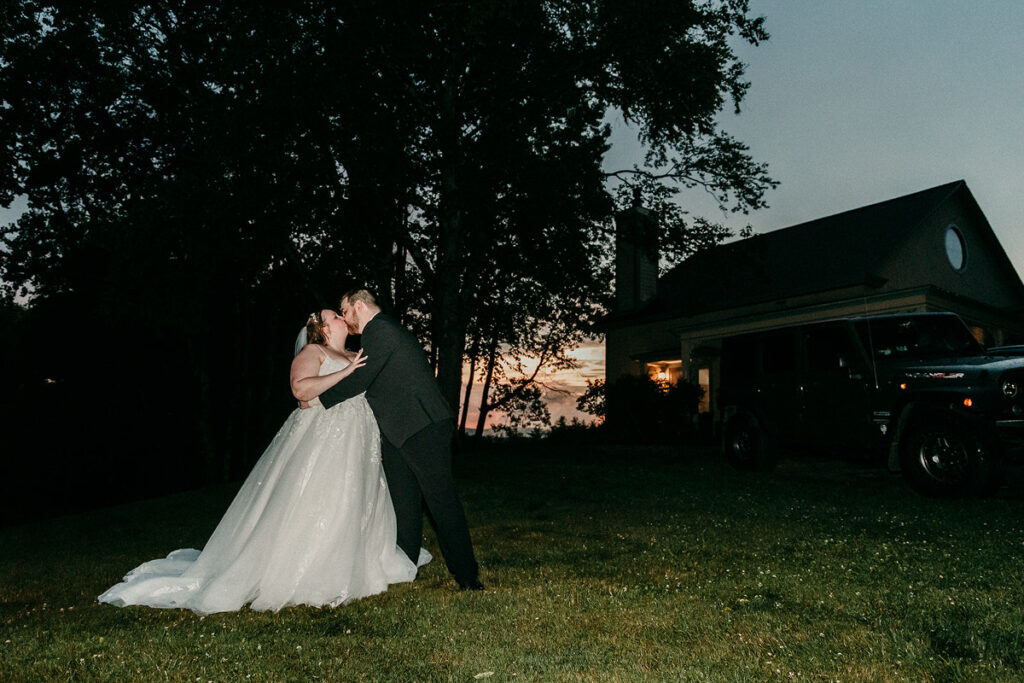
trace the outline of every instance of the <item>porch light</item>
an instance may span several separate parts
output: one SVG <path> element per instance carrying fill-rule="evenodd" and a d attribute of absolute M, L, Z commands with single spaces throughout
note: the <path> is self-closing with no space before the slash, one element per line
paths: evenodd
<path fill-rule="evenodd" d="M 963 405 L 968 408 L 972 407 L 973 403 L 972 399 L 969 397 L 967 397 L 963 399 Z"/>

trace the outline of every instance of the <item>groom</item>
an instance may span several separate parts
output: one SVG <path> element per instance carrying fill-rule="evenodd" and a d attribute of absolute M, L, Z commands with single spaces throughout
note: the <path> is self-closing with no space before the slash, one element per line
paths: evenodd
<path fill-rule="evenodd" d="M 352 333 L 360 335 L 367 364 L 318 396 L 325 409 L 364 392 L 381 430 L 383 464 L 396 514 L 398 545 L 416 564 L 422 540 L 422 498 L 435 521 L 438 540 L 448 568 L 462 589 L 479 590 L 484 588 L 478 578 L 478 569 L 463 509 L 457 494 L 451 470 L 451 444 L 454 428 L 452 411 L 441 394 L 424 352 L 414 335 L 394 319 L 382 313 L 374 297 L 367 289 L 359 288 L 345 293 L 340 302 L 341 314 Z"/>

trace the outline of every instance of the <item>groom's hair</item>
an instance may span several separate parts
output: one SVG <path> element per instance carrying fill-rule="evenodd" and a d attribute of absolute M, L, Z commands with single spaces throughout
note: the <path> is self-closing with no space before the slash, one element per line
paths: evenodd
<path fill-rule="evenodd" d="M 380 308 L 377 299 L 371 291 L 364 287 L 359 287 L 350 290 L 343 295 L 341 301 L 347 301 L 351 304 L 357 301 L 362 301 L 365 305 Z"/>

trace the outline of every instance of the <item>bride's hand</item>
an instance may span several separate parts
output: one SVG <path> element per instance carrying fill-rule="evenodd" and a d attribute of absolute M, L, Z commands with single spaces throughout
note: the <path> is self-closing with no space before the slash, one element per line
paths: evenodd
<path fill-rule="evenodd" d="M 357 369 L 365 365 L 367 357 L 363 355 L 364 351 L 360 349 L 349 365 L 344 370 L 346 376 L 348 376 Z"/>

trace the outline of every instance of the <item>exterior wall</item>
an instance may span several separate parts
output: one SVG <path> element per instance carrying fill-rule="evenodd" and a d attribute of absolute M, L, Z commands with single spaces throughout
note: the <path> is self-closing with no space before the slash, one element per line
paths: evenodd
<path fill-rule="evenodd" d="M 615 307 L 617 312 L 633 311 L 656 296 L 658 274 L 657 219 L 649 210 L 636 206 L 621 213 L 616 216 L 616 260 L 615 264 L 616 282 L 616 300 Z"/>
<path fill-rule="evenodd" d="M 920 288 L 914 291 L 854 299 L 845 298 L 828 300 L 829 293 L 821 293 L 822 301 L 796 309 L 785 309 L 756 316 L 738 316 L 728 320 L 721 320 L 702 327 L 693 327 L 680 331 L 683 346 L 710 351 L 703 357 L 684 358 L 683 376 L 695 382 L 701 367 L 709 367 L 711 376 L 710 393 L 710 420 L 713 430 L 717 432 L 722 418 L 718 406 L 718 394 L 720 385 L 721 365 L 718 355 L 714 350 L 720 350 L 723 338 L 745 333 L 784 327 L 839 318 L 900 312 L 921 312 L 930 310 L 926 288 Z"/>
<path fill-rule="evenodd" d="M 924 310 L 927 288 L 896 292 L 880 292 L 861 287 L 830 291 L 793 299 L 711 313 L 686 319 L 679 319 L 674 329 L 683 344 L 695 348 L 710 339 L 787 326 L 844 317 Z"/>
<path fill-rule="evenodd" d="M 645 358 L 645 360 L 671 360 L 678 359 L 679 337 L 672 329 L 674 321 L 667 320 L 625 326 L 615 329 L 611 329 L 606 332 L 606 377 L 609 382 L 623 375 L 641 375 L 644 371 L 644 361 L 636 359 L 665 351 L 673 357 L 659 358 Z"/>
<path fill-rule="evenodd" d="M 894 313 L 929 312 L 955 312 L 970 326 L 980 326 L 992 337 L 987 341 L 992 345 L 1006 343 L 1016 334 L 1024 334 L 1024 320 L 1018 323 L 966 304 L 927 287 L 920 287 L 910 290 L 876 295 L 858 299 L 839 299 L 797 309 L 789 309 L 770 314 L 741 316 L 709 322 L 703 326 L 693 325 L 678 328 L 682 349 L 703 349 L 710 352 L 700 359 L 683 355 L 683 377 L 695 382 L 700 367 L 711 367 L 711 411 L 715 424 L 720 421 L 717 399 L 721 367 L 714 349 L 720 349 L 723 338 L 745 333 L 841 318 Z"/>
<path fill-rule="evenodd" d="M 965 300 L 951 297 L 941 292 L 932 290 L 928 295 L 926 310 L 937 312 L 953 312 L 960 316 L 969 327 L 983 329 L 986 337 L 980 341 L 989 346 L 1024 342 L 1024 318 L 1003 314 L 977 305 Z"/>
<path fill-rule="evenodd" d="M 982 216 L 960 193 L 941 205 L 901 246 L 884 264 L 879 274 L 887 279 L 886 289 L 897 290 L 930 285 L 959 296 L 967 297 L 997 308 L 1016 307 L 1023 303 L 1019 297 L 1019 284 L 1013 282 L 1006 268 L 1001 246 Z M 946 228 L 955 224 L 963 236 L 966 247 L 966 261 L 962 270 L 956 271 L 948 260 L 945 249 Z"/>
<path fill-rule="evenodd" d="M 721 367 L 717 356 L 723 338 L 740 334 L 838 318 L 909 312 L 955 312 L 970 326 L 982 327 L 988 336 L 986 343 L 994 345 L 1024 340 L 1024 321 L 1013 320 L 924 286 L 901 291 L 854 295 L 848 290 L 821 293 L 813 297 L 805 297 L 799 302 L 785 302 L 712 313 L 691 318 L 675 318 L 628 326 L 608 331 L 606 339 L 606 379 L 611 381 L 624 374 L 642 375 L 645 370 L 645 361 L 681 359 L 681 378 L 697 384 L 699 368 L 710 368 L 710 405 L 711 421 L 716 424 L 721 420 L 717 404 Z"/>
<path fill-rule="evenodd" d="M 696 384 L 700 368 L 710 368 L 711 417 L 718 422 L 717 396 L 720 374 L 719 351 L 723 338 L 744 333 L 839 318 L 890 313 L 944 311 L 955 312 L 970 326 L 984 331 L 984 344 L 1024 343 L 1024 315 L 1005 311 L 1024 311 L 1021 282 L 980 210 L 965 189 L 945 201 L 885 259 L 875 274 L 884 279 L 878 287 L 865 285 L 824 291 L 795 297 L 698 315 L 635 323 L 606 331 L 606 378 L 611 381 L 624 374 L 641 375 L 647 361 L 681 360 L 681 377 Z M 948 261 L 945 244 L 946 230 L 952 224 L 958 227 L 966 246 L 966 263 L 959 272 Z"/>
<path fill-rule="evenodd" d="M 606 334 L 606 379 L 611 382 L 623 374 L 640 375 L 644 373 L 645 363 L 656 360 L 682 360 L 681 377 L 696 383 L 698 367 L 709 367 L 693 357 L 695 351 L 715 352 L 723 338 L 744 333 L 844 317 L 902 312 L 918 312 L 930 310 L 956 310 L 955 304 L 947 302 L 937 306 L 928 304 L 928 288 L 892 293 L 870 293 L 861 287 L 820 293 L 793 301 L 779 302 L 715 312 L 689 318 L 672 318 L 609 329 Z M 716 363 L 712 368 L 712 391 L 715 391 L 718 369 Z"/>

